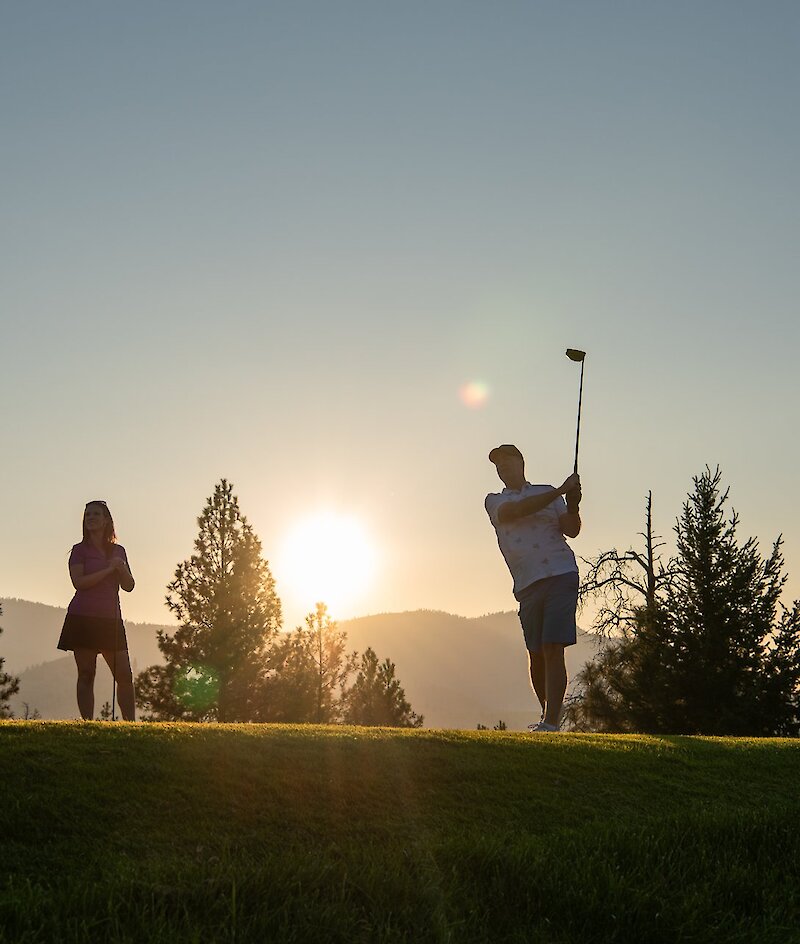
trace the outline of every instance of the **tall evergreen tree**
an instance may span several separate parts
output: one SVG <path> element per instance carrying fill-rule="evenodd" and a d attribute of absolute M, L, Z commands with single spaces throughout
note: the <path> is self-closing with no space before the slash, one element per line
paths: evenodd
<path fill-rule="evenodd" d="M 674 695 L 682 717 L 681 730 L 691 733 L 739 735 L 768 735 L 785 728 L 797 712 L 800 678 L 798 671 L 798 635 L 797 606 L 779 618 L 780 596 L 786 580 L 779 536 L 766 559 L 760 554 L 755 537 L 739 543 L 736 534 L 740 519 L 734 510 L 728 518 L 725 508 L 730 489 L 720 492 L 721 472 L 708 469 L 694 480 L 694 486 L 675 528 L 679 566 L 665 603 L 672 639 L 671 662 L 675 663 Z M 782 667 L 780 681 L 770 677 L 770 671 Z"/>
<path fill-rule="evenodd" d="M 271 673 L 265 686 L 259 718 L 263 720 L 297 723 L 330 723 L 339 721 L 341 716 L 341 691 L 349 674 L 352 670 L 355 656 L 346 654 L 346 634 L 330 616 L 324 603 L 317 603 L 315 611 L 306 617 L 306 625 L 276 641 L 271 652 L 269 662 Z"/>
<path fill-rule="evenodd" d="M 782 607 L 780 617 L 767 644 L 763 662 L 764 673 L 762 703 L 765 716 L 772 719 L 769 732 L 777 736 L 798 736 L 800 732 L 800 601 L 795 601 L 790 608 Z"/>
<path fill-rule="evenodd" d="M 9 707 L 8 702 L 12 695 L 16 694 L 19 690 L 19 679 L 3 671 L 4 659 L 0 656 L 0 718 L 10 718 L 14 716 Z M 0 615 L 2 615 L 2 605 L 0 605 Z M 4 631 L 0 628 L 0 635 Z"/>
<path fill-rule="evenodd" d="M 343 720 L 348 724 L 405 727 L 421 727 L 425 719 L 413 711 L 397 678 L 395 665 L 387 658 L 380 664 L 376 654 L 370 647 L 362 655 L 354 682 L 343 694 Z"/>
<path fill-rule="evenodd" d="M 656 607 L 643 607 L 629 618 L 626 635 L 604 640 L 596 657 L 585 665 L 576 677 L 577 694 L 569 698 L 564 710 L 564 723 L 574 730 L 585 730 L 615 732 L 676 732 L 683 724 L 681 712 L 675 699 L 674 680 L 680 669 L 675 663 L 669 623 L 665 620 L 663 611 Z"/>
<path fill-rule="evenodd" d="M 566 712 L 574 727 L 598 730 L 741 735 L 798 734 L 800 730 L 800 606 L 784 609 L 778 601 L 785 582 L 780 537 L 768 558 L 762 558 L 754 537 L 740 543 L 736 535 L 739 519 L 734 511 L 727 518 L 725 507 L 729 492 L 720 492 L 721 472 L 708 469 L 695 482 L 675 527 L 677 555 L 667 566 L 668 580 L 623 613 L 622 630 L 609 639 L 596 660 L 578 675 L 579 693 Z"/>
<path fill-rule="evenodd" d="M 242 513 L 232 486 L 224 479 L 217 485 L 198 520 L 199 531 L 193 556 L 178 565 L 174 579 L 168 586 L 167 605 L 181 623 L 175 632 L 158 631 L 158 645 L 167 665 L 149 667 L 137 677 L 137 703 L 156 720 L 253 721 L 267 667 L 267 654 L 281 624 L 281 607 L 268 564 L 262 557 L 261 543 Z"/>

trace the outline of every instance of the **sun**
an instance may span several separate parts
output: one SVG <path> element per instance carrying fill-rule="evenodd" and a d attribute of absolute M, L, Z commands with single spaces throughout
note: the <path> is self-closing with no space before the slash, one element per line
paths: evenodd
<path fill-rule="evenodd" d="M 329 511 L 323 511 L 297 522 L 288 533 L 276 563 L 276 575 L 295 597 L 304 601 L 310 611 L 317 602 L 325 602 L 334 615 L 352 606 L 368 591 L 377 567 L 378 556 L 374 544 L 361 521 L 354 517 Z"/>

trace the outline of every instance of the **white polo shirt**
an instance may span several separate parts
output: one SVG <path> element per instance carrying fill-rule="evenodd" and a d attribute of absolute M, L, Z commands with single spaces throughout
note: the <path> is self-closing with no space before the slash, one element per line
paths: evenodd
<path fill-rule="evenodd" d="M 517 501 L 549 491 L 553 487 L 546 485 L 533 485 L 527 482 L 520 491 L 505 487 L 501 493 L 490 493 L 485 500 L 485 509 L 496 532 L 498 544 L 512 576 L 514 594 L 518 597 L 520 592 L 538 580 L 567 573 L 577 573 L 578 569 L 574 553 L 567 543 L 559 525 L 559 517 L 567 513 L 566 500 L 560 495 L 542 510 L 507 523 L 498 522 L 498 511 L 500 506 L 508 501 Z"/>

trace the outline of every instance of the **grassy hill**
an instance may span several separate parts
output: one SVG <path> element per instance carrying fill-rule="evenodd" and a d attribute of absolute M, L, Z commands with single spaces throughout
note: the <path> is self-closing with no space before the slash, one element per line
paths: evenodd
<path fill-rule="evenodd" d="M 0 831 L 4 866 L 0 873 L 0 943 L 109 941 L 152 942 L 514 942 L 558 944 L 604 942 L 790 942 L 800 940 L 800 828 L 800 743 L 788 741 L 559 735 L 535 737 L 506 733 L 304 727 L 0 722 Z"/>

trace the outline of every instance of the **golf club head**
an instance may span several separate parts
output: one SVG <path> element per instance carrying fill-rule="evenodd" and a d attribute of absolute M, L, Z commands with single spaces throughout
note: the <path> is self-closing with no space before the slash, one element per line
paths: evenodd
<path fill-rule="evenodd" d="M 573 361 L 578 362 L 583 362 L 586 355 L 586 352 L 574 349 L 567 349 L 565 353 L 567 357 Z"/>

